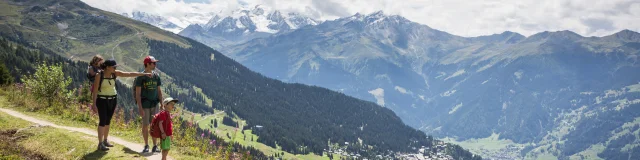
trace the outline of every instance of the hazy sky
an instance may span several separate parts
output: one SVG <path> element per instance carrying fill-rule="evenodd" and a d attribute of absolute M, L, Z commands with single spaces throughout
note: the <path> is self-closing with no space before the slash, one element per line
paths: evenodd
<path fill-rule="evenodd" d="M 433 28 L 462 36 L 477 36 L 512 31 L 528 36 L 543 31 L 570 30 L 584 36 L 602 36 L 612 34 L 623 29 L 629 29 L 640 33 L 640 0 L 183 0 L 81 0 L 92 6 L 105 10 L 118 13 L 136 11 L 141 11 L 159 15 L 170 18 L 185 19 L 189 18 L 190 13 L 198 13 L 208 15 L 215 13 L 225 14 L 242 6 L 252 6 L 260 4 L 287 12 L 298 12 L 320 20 L 329 20 L 352 15 L 359 12 L 365 14 L 381 10 L 388 14 L 400 15 L 412 21 L 427 25 Z"/>

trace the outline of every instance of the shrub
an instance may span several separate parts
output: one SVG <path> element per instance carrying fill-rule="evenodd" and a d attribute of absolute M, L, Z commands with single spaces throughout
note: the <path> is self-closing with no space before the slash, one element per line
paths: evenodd
<path fill-rule="evenodd" d="M 62 68 L 62 64 L 50 65 L 50 66 L 45 63 L 43 63 L 37 66 L 36 72 L 32 75 L 28 75 L 22 78 L 26 88 L 28 88 L 38 101 L 45 100 L 47 107 L 51 107 L 55 101 L 63 102 L 64 103 L 69 102 L 73 98 L 73 94 L 76 90 L 68 90 L 67 87 L 71 84 L 72 80 L 70 77 L 65 77 Z"/>

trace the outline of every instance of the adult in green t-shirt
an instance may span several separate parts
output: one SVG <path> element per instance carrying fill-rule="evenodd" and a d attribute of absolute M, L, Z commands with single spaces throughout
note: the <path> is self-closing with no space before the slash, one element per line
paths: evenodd
<path fill-rule="evenodd" d="M 162 93 L 160 87 L 162 83 L 159 76 L 154 71 L 156 67 L 158 61 L 152 56 L 147 56 L 143 61 L 145 69 L 143 73 L 152 73 L 153 76 L 140 76 L 135 79 L 135 90 L 136 100 L 140 113 L 142 117 L 142 133 L 144 140 L 145 144 L 144 148 L 142 152 L 144 153 L 149 152 L 148 137 L 149 139 L 149 125 L 154 115 L 157 113 L 160 100 L 162 100 Z M 152 152 L 160 152 L 160 150 L 157 146 L 157 138 L 152 137 L 153 145 Z"/>

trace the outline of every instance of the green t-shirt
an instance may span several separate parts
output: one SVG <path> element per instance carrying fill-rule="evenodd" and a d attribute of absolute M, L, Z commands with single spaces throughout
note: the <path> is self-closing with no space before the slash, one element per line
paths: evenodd
<path fill-rule="evenodd" d="M 141 87 L 141 93 L 142 107 L 145 108 L 151 108 L 156 107 L 159 102 L 158 97 L 158 86 L 161 86 L 161 80 L 159 76 L 155 73 L 154 73 L 153 77 L 144 76 L 140 76 L 135 79 L 135 87 Z"/>

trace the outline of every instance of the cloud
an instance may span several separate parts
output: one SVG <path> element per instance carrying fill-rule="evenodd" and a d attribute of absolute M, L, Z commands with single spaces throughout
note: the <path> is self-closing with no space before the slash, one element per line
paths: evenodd
<path fill-rule="evenodd" d="M 336 16 L 340 17 L 349 16 L 351 15 L 347 9 L 343 4 L 336 3 L 331 0 L 311 0 L 312 2 L 312 6 L 313 6 L 319 10 L 320 12 L 329 16 Z"/>
<path fill-rule="evenodd" d="M 366 14 L 381 10 L 388 14 L 400 15 L 412 21 L 427 25 L 433 28 L 461 36 L 474 36 L 487 35 L 509 31 L 517 32 L 527 36 L 544 31 L 570 30 L 585 36 L 602 36 L 611 34 L 624 29 L 628 29 L 640 32 L 640 0 L 602 0 L 594 1 L 572 0 L 478 0 L 474 1 L 462 0 L 348 0 L 341 1 L 335 0 L 184 0 L 111 0 L 107 1 L 99 0 L 82 0 L 92 6 L 117 13 L 128 12 L 135 10 L 147 12 L 167 17 L 182 19 L 191 13 L 196 13 L 210 16 L 214 13 L 227 14 L 244 5 L 250 6 L 260 4 L 286 12 L 298 12 L 320 20 L 330 20 L 359 13 Z"/>
<path fill-rule="evenodd" d="M 582 23 L 588 27 L 588 33 L 592 33 L 600 30 L 607 31 L 614 31 L 615 27 L 613 25 L 613 21 L 609 19 L 603 18 L 588 18 L 582 20 Z"/>
<path fill-rule="evenodd" d="M 368 91 L 368 93 L 372 94 L 376 100 L 376 103 L 381 106 L 385 106 L 384 95 L 384 89 L 380 88 L 379 88 L 372 90 Z"/>

